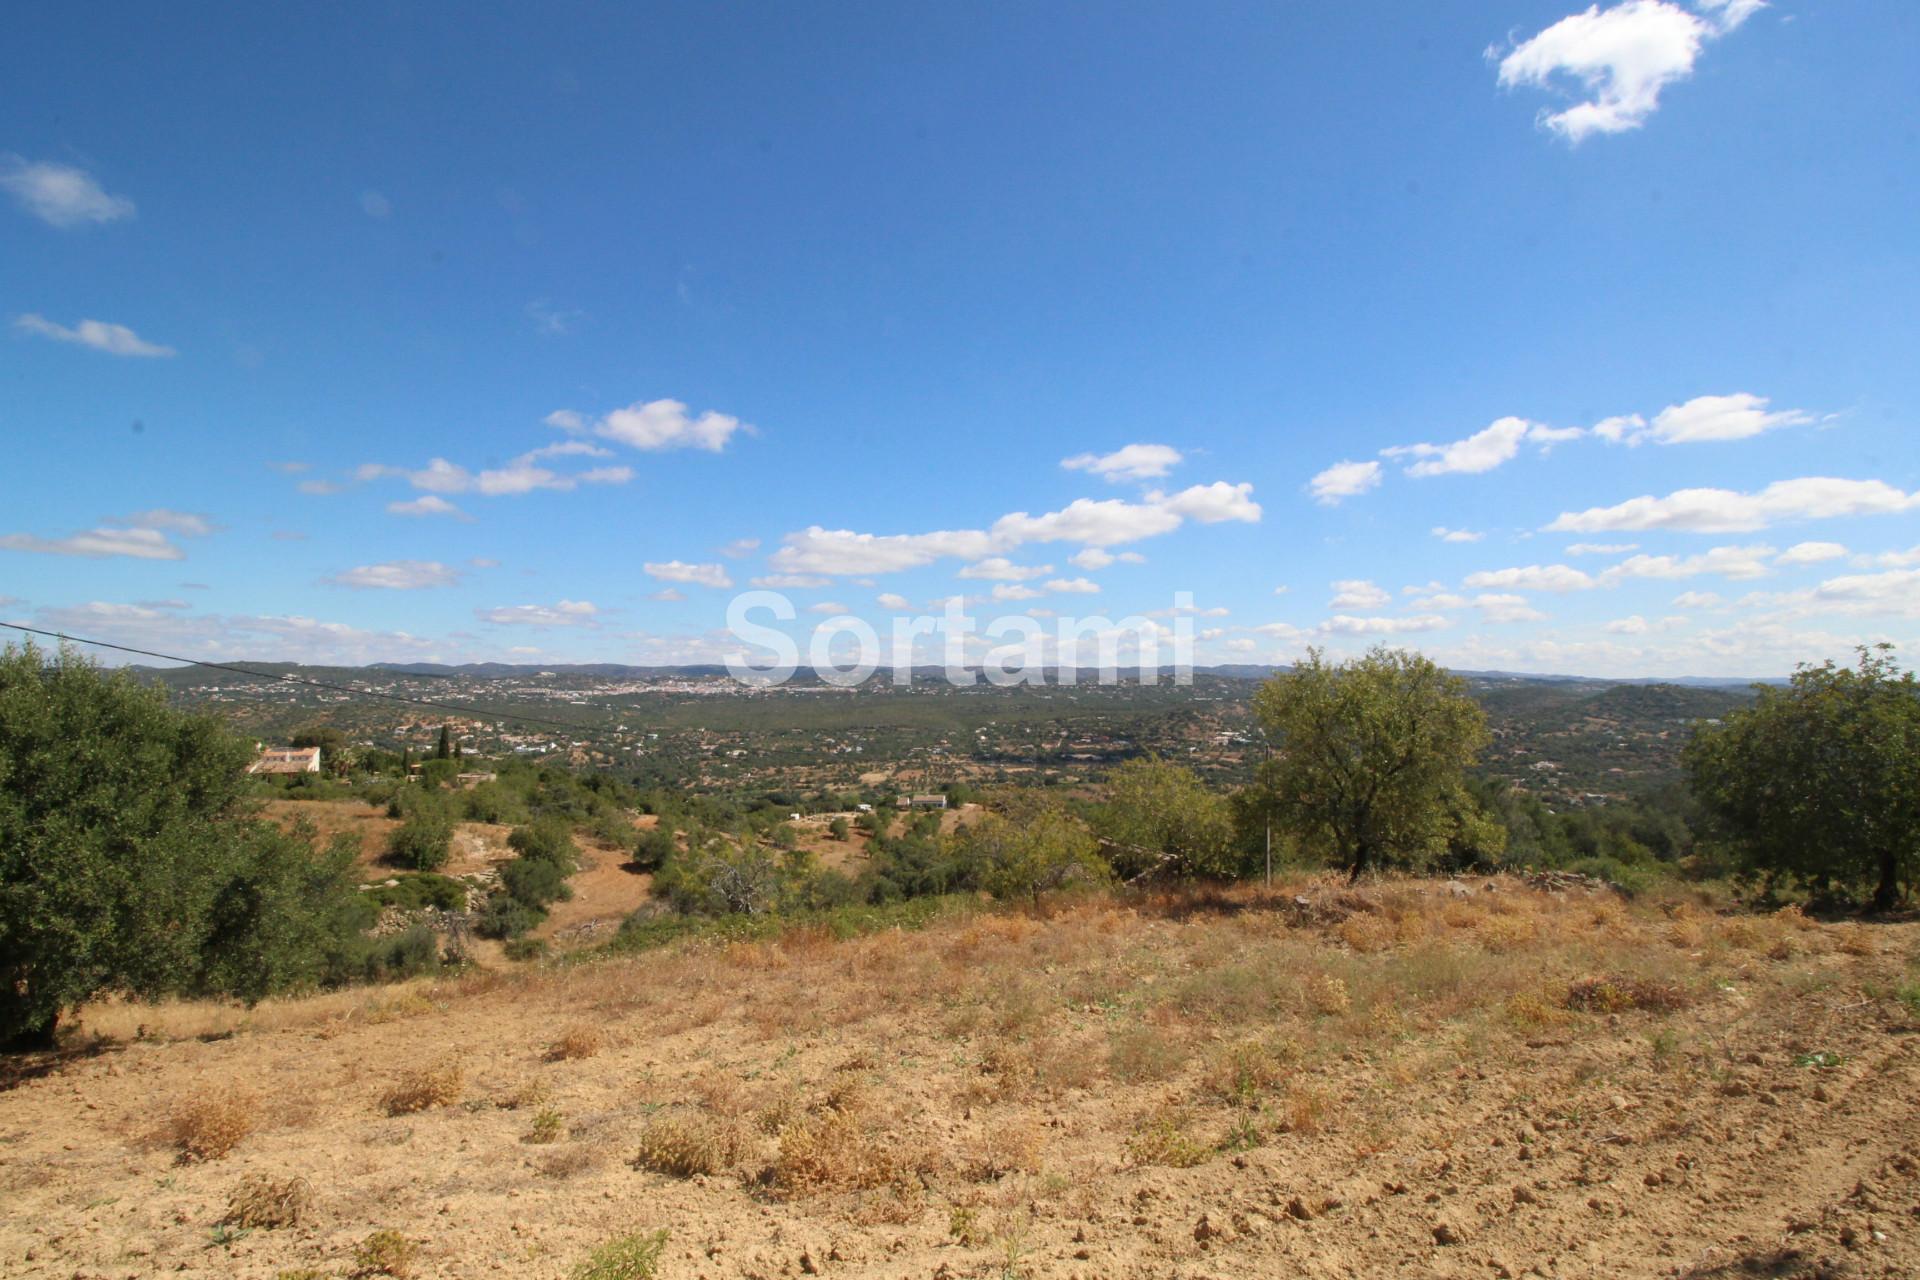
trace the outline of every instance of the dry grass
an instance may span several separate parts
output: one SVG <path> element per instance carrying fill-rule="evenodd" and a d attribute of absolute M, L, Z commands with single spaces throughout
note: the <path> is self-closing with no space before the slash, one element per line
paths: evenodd
<path fill-rule="evenodd" d="M 636 1167 L 678 1178 L 715 1174 L 732 1165 L 741 1155 L 745 1142 L 745 1135 L 740 1125 L 725 1119 L 696 1112 L 674 1111 L 658 1115 L 643 1129 L 633 1163 Z"/>
<path fill-rule="evenodd" d="M 547 1047 L 544 1056 L 547 1061 L 553 1062 L 588 1059 L 597 1055 L 605 1046 L 605 1037 L 601 1030 L 589 1024 L 577 1024 L 567 1028 Z"/>
<path fill-rule="evenodd" d="M 431 1067 L 419 1068 L 403 1073 L 381 1098 L 381 1106 L 389 1115 L 398 1116 L 452 1105 L 459 1101 L 465 1084 L 465 1067 L 458 1060 L 447 1060 Z"/>
<path fill-rule="evenodd" d="M 222 1224 L 243 1228 L 270 1229 L 299 1225 L 311 1216 L 313 1208 L 313 1188 L 306 1178 L 296 1176 L 278 1179 L 261 1172 L 245 1176 L 230 1199 Z"/>
<path fill-rule="evenodd" d="M 1686 994 L 1677 985 L 1626 975 L 1614 974 L 1601 977 L 1587 977 L 1576 980 L 1569 987 L 1565 1002 L 1567 1008 L 1587 1012 L 1610 1013 L 1633 1010 L 1665 1013 L 1683 1008 L 1689 1002 Z"/>
<path fill-rule="evenodd" d="M 255 1129 L 258 1103 L 250 1093 L 231 1092 L 195 1098 L 175 1108 L 165 1126 L 167 1141 L 178 1149 L 182 1161 L 208 1161 L 223 1158 Z"/>

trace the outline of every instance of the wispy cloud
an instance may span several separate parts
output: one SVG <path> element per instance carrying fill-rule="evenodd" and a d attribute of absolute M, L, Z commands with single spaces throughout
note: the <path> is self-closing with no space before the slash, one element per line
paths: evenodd
<path fill-rule="evenodd" d="M 163 358 L 178 355 L 174 348 L 147 341 L 127 326 L 84 318 L 71 328 L 56 323 L 34 313 L 19 315 L 13 323 L 16 331 L 77 345 L 120 357 Z"/>
<path fill-rule="evenodd" d="M 413 590 L 455 585 L 460 581 L 461 571 L 436 561 L 400 560 L 346 569 L 323 580 L 330 584 L 356 589 Z"/>
<path fill-rule="evenodd" d="M 168 535 L 199 537 L 215 533 L 219 527 L 206 516 L 161 508 L 103 519 L 98 527 L 57 538 L 48 538 L 25 533 L 0 535 L 0 549 L 33 553 L 94 558 L 117 557 L 157 560 L 182 560 L 186 554 Z"/>
<path fill-rule="evenodd" d="M 670 398 L 646 402 L 638 402 L 591 419 L 571 409 L 556 410 L 545 418 L 546 425 L 572 433 L 588 432 L 645 452 L 687 448 L 721 452 L 737 432 L 753 433 L 754 427 L 731 415 L 710 411 L 693 416 L 685 403 Z"/>
<path fill-rule="evenodd" d="M 1309 491 L 1316 501 L 1324 505 L 1334 505 L 1346 498 L 1359 495 L 1379 486 L 1382 479 L 1382 467 L 1378 461 L 1342 461 L 1323 470 L 1312 477 L 1308 484 Z"/>
<path fill-rule="evenodd" d="M 1705 395 L 1662 409 L 1649 424 L 1637 414 L 1606 419 L 1593 429 L 1596 437 L 1612 442 L 1636 445 L 1646 441 L 1664 444 L 1719 442 L 1747 439 L 1773 429 L 1814 422 L 1813 415 L 1797 409 L 1771 410 L 1769 398 L 1743 392 L 1726 395 Z"/>
<path fill-rule="evenodd" d="M 1147 479 L 1165 476 L 1182 461 L 1182 454 L 1172 447 L 1159 444 L 1129 444 L 1116 451 L 1102 455 L 1084 453 L 1062 460 L 1061 467 L 1071 470 L 1083 470 L 1112 482 Z"/>
<path fill-rule="evenodd" d="M 600 611 L 592 602 L 563 600 L 551 606 L 530 604 L 477 609 L 474 614 L 481 621 L 496 625 L 548 627 L 594 626 Z"/>
<path fill-rule="evenodd" d="M 717 563 L 688 563 L 675 560 L 666 562 L 647 562 L 643 564 L 644 573 L 659 580 L 719 588 L 733 587 L 733 581 L 724 566 Z"/>
<path fill-rule="evenodd" d="M 1811 477 L 1774 482 L 1755 494 L 1709 488 L 1681 489 L 1663 497 L 1642 496 L 1611 506 L 1561 514 L 1547 528 L 1551 531 L 1590 533 L 1663 529 L 1693 532 L 1750 532 L 1782 521 L 1900 513 L 1920 507 L 1920 491 L 1910 494 L 1882 481 Z"/>
<path fill-rule="evenodd" d="M 78 167 L 49 162 L 29 162 L 21 156 L 0 154 L 0 190 L 6 191 L 22 209 L 50 225 L 61 228 L 112 222 L 134 217 L 136 208 L 132 200 L 108 194 L 91 174 Z"/>

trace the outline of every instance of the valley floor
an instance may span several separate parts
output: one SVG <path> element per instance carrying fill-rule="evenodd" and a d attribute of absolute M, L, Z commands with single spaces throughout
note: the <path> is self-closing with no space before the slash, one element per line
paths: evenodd
<path fill-rule="evenodd" d="M 0 1097 L 0 1274 L 25 1277 L 570 1276 L 606 1240 L 665 1229 L 660 1277 L 1647 1277 L 1920 1276 L 1920 990 L 1913 985 L 1920 924 L 1818 924 L 1794 914 L 1743 915 L 1679 897 L 1638 902 L 1499 881 L 1389 881 L 1357 890 L 1305 879 L 1272 891 L 1067 903 L 1043 918 L 988 913 L 847 941 L 801 930 L 769 944 L 691 944 L 599 962 L 232 1009 L 204 1005 L 90 1010 L 76 1040 L 93 1044 L 54 1062 L 18 1062 Z M 277 1227 L 222 1224 L 245 1185 L 300 1220 Z M 405 1237 L 380 1258 L 362 1247 L 379 1230 Z"/>

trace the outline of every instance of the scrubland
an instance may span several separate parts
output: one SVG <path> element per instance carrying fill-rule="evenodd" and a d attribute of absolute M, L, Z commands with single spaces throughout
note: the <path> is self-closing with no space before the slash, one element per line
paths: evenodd
<path fill-rule="evenodd" d="M 1029 913 L 956 911 L 922 930 L 839 939 L 817 927 L 754 942 L 687 941 L 630 955 L 263 1004 L 88 1008 L 61 1056 L 14 1059 L 0 1095 L 0 1274 L 53 1277 L 631 1277 L 1870 1276 L 1920 1275 L 1920 924 L 1817 922 L 1792 910 L 1762 914 L 1679 889 L 1628 902 L 1608 891 L 1542 889 L 1518 880 L 1384 880 L 1361 887 L 1303 877 L 1272 888 L 1066 899 Z"/>

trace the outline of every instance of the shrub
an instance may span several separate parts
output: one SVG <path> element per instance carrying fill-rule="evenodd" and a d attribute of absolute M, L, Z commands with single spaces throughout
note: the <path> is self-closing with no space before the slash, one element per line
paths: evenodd
<path fill-rule="evenodd" d="M 482 937 L 518 940 L 520 935 L 538 926 L 545 918 L 547 913 L 543 907 L 530 905 L 520 901 L 507 892 L 500 891 L 489 895 L 475 925 L 476 932 Z"/>
<path fill-rule="evenodd" d="M 513 961 L 529 961 L 543 958 L 549 951 L 549 943 L 544 939 L 525 937 L 512 937 L 505 942 L 503 950 L 506 958 Z"/>
<path fill-rule="evenodd" d="M 669 1235 L 664 1229 L 649 1233 L 637 1233 L 615 1239 L 599 1246 L 572 1272 L 572 1280 L 652 1280 Z"/>
<path fill-rule="evenodd" d="M 466 910 L 469 887 L 461 880 L 431 872 L 419 872 L 396 877 L 398 883 L 393 885 L 381 884 L 364 891 L 364 896 L 382 907 L 395 907 L 409 911 L 431 908 L 451 912 Z"/>
<path fill-rule="evenodd" d="M 454 825 L 450 815 L 442 804 L 435 804 L 416 808 L 390 835 L 387 857 L 395 865 L 417 871 L 437 871 L 448 862 Z"/>
<path fill-rule="evenodd" d="M 531 1144 L 546 1144 L 559 1141 L 565 1136 L 566 1130 L 563 1116 L 557 1108 L 545 1107 L 535 1113 L 530 1130 L 523 1140 Z"/>
<path fill-rule="evenodd" d="M 1130 1162 L 1138 1166 L 1156 1165 L 1177 1168 L 1188 1168 L 1203 1163 L 1216 1154 L 1215 1148 L 1192 1133 L 1193 1118 L 1187 1111 L 1176 1109 L 1165 1109 L 1147 1116 L 1129 1138 L 1125 1148 Z"/>
<path fill-rule="evenodd" d="M 706 1116 L 683 1113 L 668 1113 L 655 1118 L 642 1133 L 639 1148 L 633 1162 L 637 1167 L 679 1178 L 718 1172 L 738 1158 L 744 1140 L 737 1127 Z"/>
<path fill-rule="evenodd" d="M 414 1274 L 414 1267 L 419 1251 L 416 1243 L 394 1230 L 384 1229 L 373 1232 L 356 1248 L 354 1258 L 355 1268 L 353 1275 L 357 1277 L 387 1276 L 399 1280 L 406 1280 Z"/>
<path fill-rule="evenodd" d="M 1187 1057 L 1185 1048 L 1156 1027 L 1141 1026 L 1124 1030 L 1113 1037 L 1109 1053 L 1109 1070 L 1115 1078 L 1124 1082 L 1144 1082 L 1165 1079 L 1179 1069 Z"/>
<path fill-rule="evenodd" d="M 677 849 L 677 844 L 672 831 L 660 826 L 656 826 L 637 833 L 636 842 L 633 847 L 631 862 L 636 869 L 646 872 L 657 871 L 667 859 L 673 856 Z"/>
<path fill-rule="evenodd" d="M 167 1130 L 172 1144 L 178 1147 L 182 1161 L 204 1161 L 222 1158 L 252 1132 L 255 1124 L 256 1100 L 245 1093 L 223 1092 L 216 1095 L 194 1099 L 175 1109 L 168 1121 Z"/>
<path fill-rule="evenodd" d="M 556 815 L 544 815 L 528 825 L 515 828 L 508 837 L 508 844 L 522 859 L 547 862 L 561 869 L 562 877 L 577 868 L 578 850 L 574 842 L 571 827 L 566 820 Z"/>
<path fill-rule="evenodd" d="M 357 945 L 354 976 L 371 983 L 397 981 L 438 971 L 441 965 L 439 939 L 427 924 L 415 924 L 400 932 L 382 937 L 361 939 Z"/>
<path fill-rule="evenodd" d="M 549 1046 L 545 1055 L 548 1061 L 560 1061 L 590 1058 L 596 1055 L 604 1046 L 605 1040 L 598 1028 L 582 1024 L 569 1027 Z"/>
<path fill-rule="evenodd" d="M 561 865 L 545 859 L 523 855 L 502 865 L 500 869 L 501 887 L 509 897 L 528 907 L 541 908 L 556 900 L 568 900 L 572 895 L 565 879 L 567 872 Z"/>
<path fill-rule="evenodd" d="M 221 1224 L 248 1229 L 270 1229 L 298 1225 L 311 1215 L 313 1204 L 312 1186 L 306 1179 L 296 1176 L 278 1180 L 266 1174 L 254 1173 L 246 1176 L 232 1196 Z"/>
<path fill-rule="evenodd" d="M 464 1085 L 465 1075 L 464 1067 L 458 1061 L 448 1061 L 433 1067 L 414 1069 L 403 1074 L 383 1096 L 381 1102 L 383 1109 L 390 1115 L 410 1114 L 436 1107 L 448 1106 L 458 1101 Z"/>

